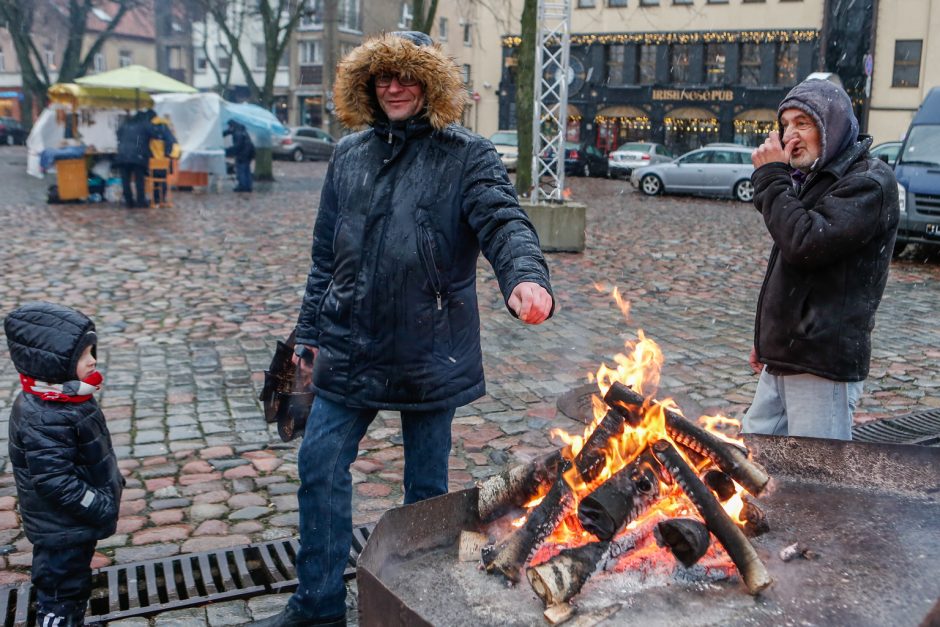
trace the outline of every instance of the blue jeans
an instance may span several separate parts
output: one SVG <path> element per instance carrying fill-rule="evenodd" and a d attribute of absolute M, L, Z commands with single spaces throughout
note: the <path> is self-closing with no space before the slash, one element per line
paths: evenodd
<path fill-rule="evenodd" d="M 358 445 L 377 413 L 376 409 L 350 408 L 317 396 L 312 407 L 299 453 L 299 470 L 301 485 L 298 495 L 300 523 L 300 549 L 296 559 L 299 586 L 289 602 L 293 609 L 313 620 L 344 615 L 346 591 L 343 576 L 351 547 L 352 525 L 352 483 L 349 467 L 358 454 Z M 427 412 L 403 411 L 401 418 L 405 457 L 404 478 L 405 504 L 447 493 L 448 488 L 448 459 L 451 447 L 451 426 L 454 408 Z"/>
<path fill-rule="evenodd" d="M 780 376 L 770 375 L 765 368 L 761 373 L 754 399 L 744 418 L 742 432 L 775 435 L 825 438 L 843 440 L 852 440 L 851 430 L 854 410 L 863 390 L 863 382 L 839 382 L 808 374 Z"/>
<path fill-rule="evenodd" d="M 246 162 L 236 162 L 235 166 L 237 182 L 237 189 L 252 191 L 252 184 L 251 161 Z"/>

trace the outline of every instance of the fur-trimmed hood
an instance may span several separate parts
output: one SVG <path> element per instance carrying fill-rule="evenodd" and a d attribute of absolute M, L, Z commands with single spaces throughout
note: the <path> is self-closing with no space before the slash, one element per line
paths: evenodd
<path fill-rule="evenodd" d="M 424 87 L 426 102 L 426 114 L 434 129 L 443 129 L 448 125 L 459 121 L 467 101 L 467 93 L 456 64 L 437 44 L 418 45 L 415 41 L 424 41 L 405 33 L 389 33 L 367 41 L 353 50 L 340 62 L 334 87 L 334 101 L 337 117 L 346 127 L 356 129 L 371 125 L 384 115 L 379 106 L 374 93 L 373 77 L 379 73 L 408 74 L 417 78 Z"/>

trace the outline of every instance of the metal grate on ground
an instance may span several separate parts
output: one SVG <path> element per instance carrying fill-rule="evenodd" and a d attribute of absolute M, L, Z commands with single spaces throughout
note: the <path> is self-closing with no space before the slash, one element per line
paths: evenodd
<path fill-rule="evenodd" d="M 117 619 L 153 615 L 166 611 L 226 600 L 292 591 L 297 585 L 295 562 L 299 546 L 299 539 L 293 538 L 100 568 L 93 572 L 93 589 L 85 624 L 103 624 Z M 34 596 L 31 583 L 0 587 L 0 627 L 32 627 L 35 621 Z M 354 528 L 352 545 L 344 579 L 355 578 L 357 560 L 372 530 L 370 526 Z"/>
<path fill-rule="evenodd" d="M 861 442 L 889 444 L 900 444 L 934 446 L 940 446 L 940 410 L 931 410 L 926 412 L 914 413 L 895 418 L 876 420 L 853 427 L 853 440 Z"/>

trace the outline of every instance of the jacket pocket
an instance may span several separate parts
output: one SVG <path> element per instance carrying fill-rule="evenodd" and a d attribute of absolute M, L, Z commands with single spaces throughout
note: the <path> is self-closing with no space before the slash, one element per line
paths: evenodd
<path fill-rule="evenodd" d="M 434 357 L 446 361 L 453 361 L 451 354 L 451 334 L 448 293 L 443 274 L 442 253 L 426 210 L 419 208 L 416 213 L 416 234 L 417 248 L 420 264 L 430 287 L 434 295 L 433 311 L 434 329 Z"/>

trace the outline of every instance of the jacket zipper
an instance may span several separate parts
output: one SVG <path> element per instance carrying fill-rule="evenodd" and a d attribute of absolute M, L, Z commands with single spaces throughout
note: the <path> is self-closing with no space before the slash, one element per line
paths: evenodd
<path fill-rule="evenodd" d="M 428 272 L 435 294 L 437 310 L 442 312 L 442 282 L 434 261 L 432 240 L 430 234 L 426 228 L 422 227 L 421 231 L 424 241 L 426 252 L 426 258 L 424 264 Z"/>

